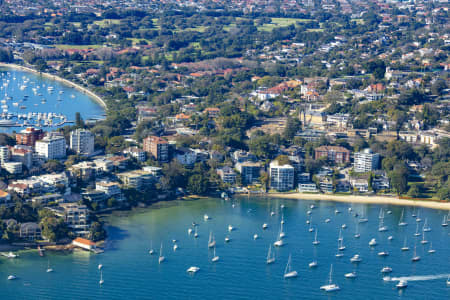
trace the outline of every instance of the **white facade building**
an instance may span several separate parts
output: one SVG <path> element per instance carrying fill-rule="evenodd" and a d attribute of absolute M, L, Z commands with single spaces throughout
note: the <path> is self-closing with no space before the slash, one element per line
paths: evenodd
<path fill-rule="evenodd" d="M 270 184 L 271 188 L 280 191 L 286 191 L 294 189 L 294 167 L 288 164 L 284 165 L 279 165 L 277 160 L 270 163 Z"/>
<path fill-rule="evenodd" d="M 371 149 L 368 148 L 360 152 L 356 152 L 354 155 L 354 168 L 355 172 L 370 172 L 370 171 L 378 169 L 380 157 L 378 153 L 373 153 Z"/>
<path fill-rule="evenodd" d="M 70 149 L 74 150 L 77 154 L 87 155 L 91 155 L 94 151 L 94 136 L 89 130 L 81 129 L 75 129 L 77 130 L 71 132 L 70 135 Z"/>
<path fill-rule="evenodd" d="M 49 159 L 58 159 L 66 157 L 66 142 L 64 136 L 55 132 L 53 132 L 46 135 L 43 139 L 36 142 L 35 150 L 37 154 L 40 158 Z"/>

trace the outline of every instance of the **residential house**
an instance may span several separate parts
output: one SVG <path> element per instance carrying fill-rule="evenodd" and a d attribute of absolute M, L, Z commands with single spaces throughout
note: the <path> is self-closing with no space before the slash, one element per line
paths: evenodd
<path fill-rule="evenodd" d="M 350 150 L 340 146 L 320 146 L 315 149 L 315 159 L 318 159 L 322 157 L 326 157 L 329 161 L 331 161 L 335 163 L 348 163 L 350 160 Z"/>
<path fill-rule="evenodd" d="M 217 170 L 217 173 L 220 177 L 224 183 L 233 184 L 236 182 L 236 174 L 233 169 L 228 166 L 226 166 L 222 168 Z"/>

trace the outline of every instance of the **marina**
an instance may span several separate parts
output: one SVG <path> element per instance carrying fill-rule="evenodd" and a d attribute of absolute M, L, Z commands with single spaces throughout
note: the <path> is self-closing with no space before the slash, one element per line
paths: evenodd
<path fill-rule="evenodd" d="M 156 203 L 153 208 L 142 209 L 126 215 L 107 217 L 108 237 L 103 254 L 92 254 L 82 251 L 66 254 L 47 251 L 44 259 L 35 251 L 25 251 L 16 259 L 0 258 L 0 288 L 8 295 L 39 295 L 43 298 L 56 299 L 62 295 L 71 299 L 84 299 L 76 291 L 81 288 L 97 299 L 128 297 L 144 299 L 164 297 L 168 299 L 183 298 L 187 289 L 191 298 L 212 299 L 218 297 L 226 299 L 246 298 L 285 299 L 302 295 L 307 298 L 326 299 L 331 295 L 339 299 L 355 298 L 398 299 L 445 298 L 450 292 L 446 282 L 450 273 L 449 246 L 450 238 L 448 228 L 441 225 L 443 218 L 449 212 L 422 208 L 417 209 L 421 218 L 427 218 L 427 225 L 431 230 L 426 235 L 436 253 L 429 254 L 430 245 L 421 244 L 422 236 L 415 238 L 413 208 L 318 201 L 314 202 L 315 208 L 308 214 L 312 202 L 256 197 L 237 197 L 226 201 L 219 199 L 201 199 L 193 201 L 176 201 Z M 384 211 L 384 224 L 389 227 L 389 232 L 378 232 L 380 208 Z M 368 222 L 358 224 L 356 215 L 364 215 Z M 336 250 L 336 244 L 345 241 L 345 251 Z M 401 217 L 412 226 L 397 226 Z M 310 232 L 306 220 L 312 220 L 314 231 Z M 283 241 L 283 247 L 274 247 L 274 241 Z M 415 251 L 401 251 L 405 244 Z M 387 252 L 389 256 L 379 257 L 378 252 Z M 359 239 L 353 236 L 358 225 Z M 154 256 L 148 251 L 157 245 Z M 320 244 L 312 244 L 317 234 Z M 372 239 L 376 239 L 376 245 L 368 246 Z M 229 237 L 234 242 L 226 243 L 224 237 Z M 16 280 L 6 280 L 9 275 L 14 275 Z M 285 235 L 280 239 L 281 224 Z M 170 251 L 174 245 L 180 246 L 176 251 Z M 420 255 L 420 262 L 411 260 Z M 358 297 L 353 296 L 354 290 L 358 290 Z M 198 233 L 197 239 L 190 229 Z M 261 228 L 264 223 L 269 226 L 265 229 Z M 344 230 L 341 224 L 348 224 Z M 343 257 L 336 257 L 338 251 Z M 260 237 L 253 239 L 254 233 Z"/>
<path fill-rule="evenodd" d="M 0 68 L 0 130 L 4 132 L 8 132 L 29 126 L 51 130 L 74 122 L 76 112 L 80 112 L 82 117 L 86 121 L 96 121 L 104 118 L 104 110 L 100 105 L 87 95 L 72 87 L 48 78 L 29 72 L 8 68 Z"/>

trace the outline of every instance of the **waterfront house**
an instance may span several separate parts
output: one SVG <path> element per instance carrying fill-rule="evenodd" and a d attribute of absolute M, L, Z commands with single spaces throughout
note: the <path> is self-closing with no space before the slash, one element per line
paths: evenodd
<path fill-rule="evenodd" d="M 96 244 L 92 241 L 84 238 L 78 237 L 72 241 L 72 244 L 77 247 L 90 251 L 96 249 Z"/>
<path fill-rule="evenodd" d="M 228 166 L 226 166 L 220 169 L 217 169 L 217 173 L 220 177 L 224 183 L 233 184 L 236 182 L 236 174 L 233 169 Z"/>
<path fill-rule="evenodd" d="M 25 239 L 32 240 L 41 239 L 41 230 L 40 225 L 34 222 L 26 222 L 28 223 L 24 223 L 20 224 L 20 228 L 19 233 L 20 238 Z"/>

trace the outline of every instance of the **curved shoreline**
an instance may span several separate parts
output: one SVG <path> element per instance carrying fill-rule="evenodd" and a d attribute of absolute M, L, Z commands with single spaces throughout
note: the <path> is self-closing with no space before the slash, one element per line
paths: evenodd
<path fill-rule="evenodd" d="M 16 69 L 28 72 L 45 77 L 72 87 L 85 94 L 89 96 L 103 108 L 107 112 L 107 106 L 104 100 L 99 96 L 94 93 L 88 89 L 80 85 L 68 80 L 52 74 L 43 72 L 39 72 L 31 68 L 20 65 L 15 64 L 1 63 L 0 61 L 0 67 Z"/>
<path fill-rule="evenodd" d="M 435 201 L 413 200 L 401 199 L 396 197 L 380 196 L 368 196 L 346 195 L 335 195 L 317 194 L 295 193 L 269 193 L 257 195 L 265 198 L 266 197 L 287 199 L 316 201 L 318 200 L 353 203 L 376 204 L 383 204 L 405 206 L 424 207 L 433 209 L 446 210 L 450 211 L 450 202 L 443 203 Z"/>

